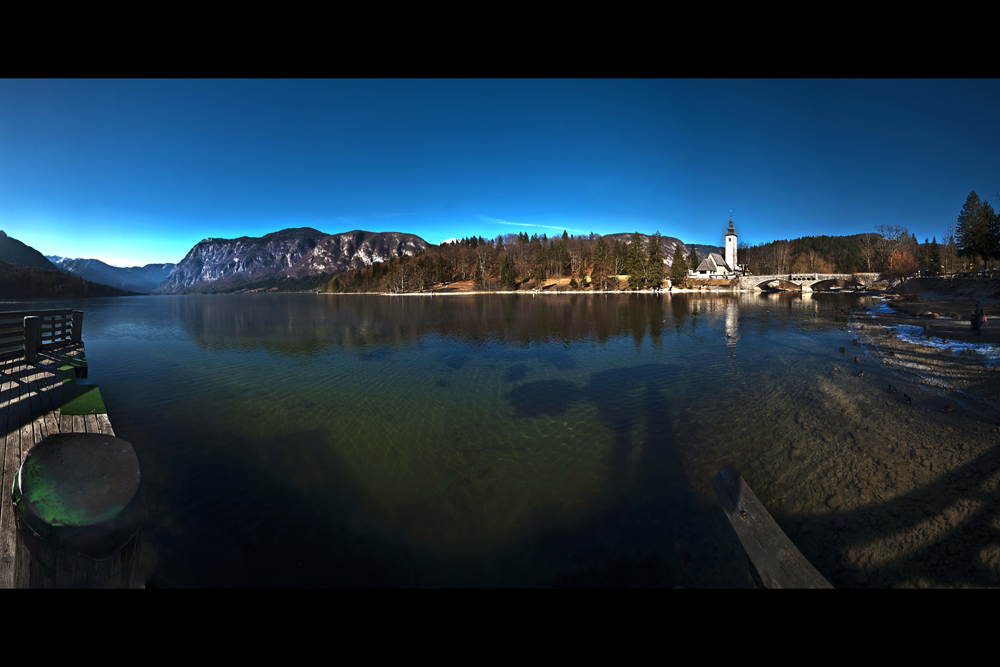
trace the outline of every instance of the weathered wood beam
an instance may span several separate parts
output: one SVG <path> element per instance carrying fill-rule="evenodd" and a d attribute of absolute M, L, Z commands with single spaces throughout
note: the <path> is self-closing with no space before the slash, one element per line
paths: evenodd
<path fill-rule="evenodd" d="M 715 490 L 728 518 L 761 580 L 766 588 L 832 588 L 832 586 L 799 551 L 777 524 L 742 478 L 731 466 L 719 472 L 712 478 Z"/>

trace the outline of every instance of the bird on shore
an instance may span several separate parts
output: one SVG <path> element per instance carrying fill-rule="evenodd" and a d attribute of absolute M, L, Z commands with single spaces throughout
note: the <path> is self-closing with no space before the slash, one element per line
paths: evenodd
<path fill-rule="evenodd" d="M 953 412 L 955 405 L 954 401 L 951 401 L 941 409 L 943 411 L 948 413 Z"/>
<path fill-rule="evenodd" d="M 840 371 L 839 367 L 834 367 L 833 369 L 833 373 L 836 374 L 838 374 Z"/>
<path fill-rule="evenodd" d="M 858 376 L 859 378 L 863 377 L 864 373 L 863 369 L 862 371 L 859 371 Z"/>
<path fill-rule="evenodd" d="M 855 356 L 854 361 L 857 367 L 858 364 L 859 366 L 859 356 Z"/>
<path fill-rule="evenodd" d="M 899 393 L 897 392 L 899 391 L 890 384 L 888 386 L 888 393 L 893 394 Z"/>
<path fill-rule="evenodd" d="M 906 404 L 910 404 L 912 403 L 912 399 L 906 394 L 904 393 L 903 397 Z"/>

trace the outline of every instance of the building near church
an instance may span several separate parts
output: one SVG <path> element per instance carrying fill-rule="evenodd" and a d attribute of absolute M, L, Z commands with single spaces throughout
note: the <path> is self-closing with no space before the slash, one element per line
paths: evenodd
<path fill-rule="evenodd" d="M 717 253 L 711 253 L 699 263 L 698 267 L 691 271 L 691 277 L 720 278 L 739 276 L 745 273 L 744 267 L 738 264 L 737 257 L 737 239 L 732 218 L 730 218 L 728 229 L 725 236 L 725 257 Z"/>

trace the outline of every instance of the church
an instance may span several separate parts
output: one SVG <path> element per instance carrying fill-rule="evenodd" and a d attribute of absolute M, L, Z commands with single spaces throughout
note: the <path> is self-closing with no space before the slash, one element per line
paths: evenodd
<path fill-rule="evenodd" d="M 699 264 L 697 268 L 691 271 L 692 277 L 729 277 L 744 274 L 743 268 L 737 264 L 737 239 L 732 218 L 730 218 L 728 229 L 725 236 L 725 257 L 715 253 L 711 253 L 703 260 Z"/>

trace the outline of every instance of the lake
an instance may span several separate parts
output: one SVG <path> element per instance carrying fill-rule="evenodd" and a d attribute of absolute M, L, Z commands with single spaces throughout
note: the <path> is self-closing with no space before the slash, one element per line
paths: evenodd
<path fill-rule="evenodd" d="M 735 464 L 793 540 L 809 533 L 803 551 L 836 586 L 854 571 L 840 559 L 824 559 L 824 544 L 836 542 L 835 518 L 815 510 L 843 480 L 847 463 L 829 452 L 857 451 L 840 421 L 866 418 L 846 408 L 853 381 L 881 383 L 878 366 L 866 358 L 869 378 L 857 379 L 849 331 L 845 309 L 871 301 L 854 295 L 721 293 L 716 294 L 470 295 L 440 297 L 291 294 L 138 297 L 0 304 L 0 309 L 72 307 L 85 312 L 83 335 L 90 365 L 89 379 L 100 386 L 116 434 L 135 445 L 151 504 L 144 554 L 149 587 L 748 587 L 746 557 L 710 487 L 713 473 Z"/>

